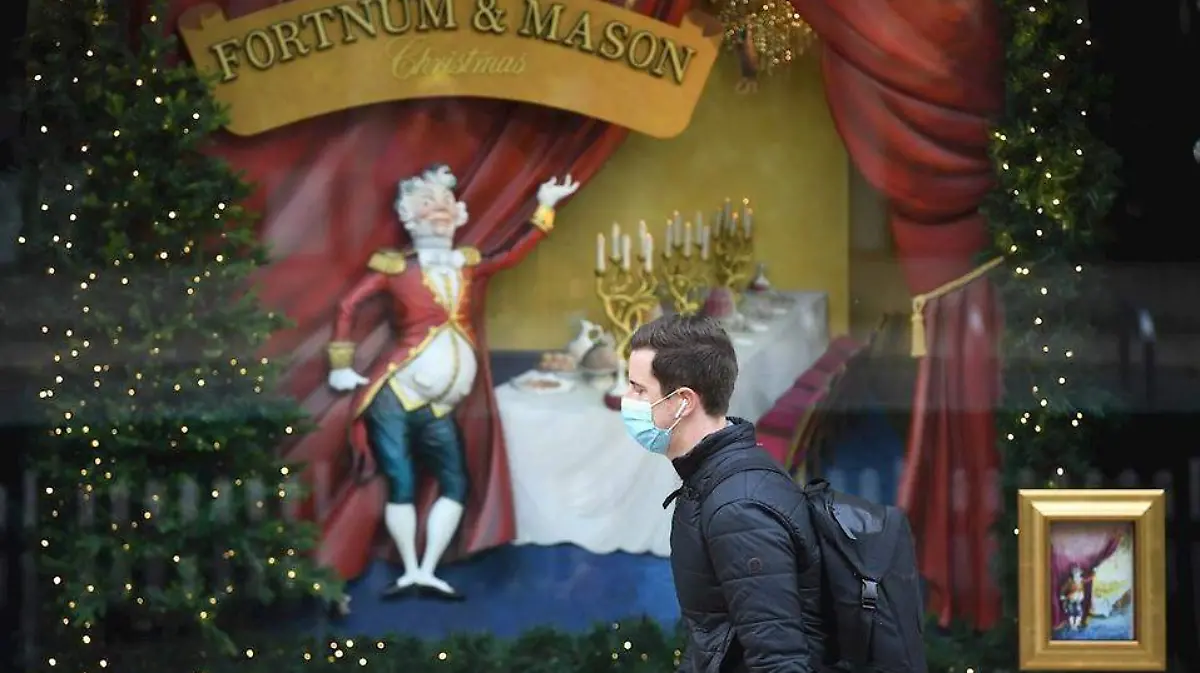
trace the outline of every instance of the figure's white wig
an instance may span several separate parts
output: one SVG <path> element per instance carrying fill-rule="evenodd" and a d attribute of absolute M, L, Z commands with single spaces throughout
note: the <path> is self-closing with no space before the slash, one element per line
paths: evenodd
<path fill-rule="evenodd" d="M 430 167 L 421 174 L 399 182 L 398 192 L 395 204 L 396 211 L 401 221 L 407 225 L 413 223 L 417 216 L 411 198 L 423 191 L 431 189 L 444 189 L 453 192 L 457 185 L 457 179 L 450 170 L 448 166 L 439 164 Z M 465 202 L 457 201 L 457 215 L 455 219 L 455 227 L 461 226 L 467 222 L 468 218 L 467 208 Z"/>

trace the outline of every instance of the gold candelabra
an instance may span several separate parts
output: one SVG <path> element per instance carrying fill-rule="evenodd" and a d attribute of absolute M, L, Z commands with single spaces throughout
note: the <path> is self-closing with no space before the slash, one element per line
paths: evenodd
<path fill-rule="evenodd" d="M 708 228 L 704 226 L 702 214 L 697 213 L 697 225 L 694 229 L 691 221 L 682 223 L 678 212 L 667 222 L 665 242 L 661 255 L 660 268 L 662 283 L 677 314 L 690 315 L 697 313 L 701 307 L 699 292 L 707 279 L 710 253 L 709 245 L 710 235 Z"/>
<path fill-rule="evenodd" d="M 619 225 L 613 224 L 611 247 L 606 246 L 604 234 L 598 234 L 595 276 L 595 289 L 616 344 L 614 349 L 622 361 L 627 360 L 630 341 L 637 328 L 648 320 L 660 305 L 658 294 L 659 284 L 653 269 L 653 240 L 642 222 L 638 236 L 639 250 L 635 257 L 632 250 L 632 238 L 627 234 L 622 234 Z"/>
<path fill-rule="evenodd" d="M 738 293 L 749 279 L 753 258 L 753 212 L 749 205 L 749 199 L 743 199 L 741 213 L 733 212 L 730 202 L 727 198 L 723 209 L 719 214 L 718 221 L 710 233 L 714 264 L 714 273 L 716 285 Z"/>

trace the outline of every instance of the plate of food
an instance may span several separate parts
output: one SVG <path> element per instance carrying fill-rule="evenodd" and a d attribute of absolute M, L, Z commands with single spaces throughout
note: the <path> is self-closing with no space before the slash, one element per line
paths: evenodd
<path fill-rule="evenodd" d="M 539 371 L 534 370 L 525 373 L 513 380 L 514 387 L 522 391 L 537 394 L 556 394 L 568 392 L 574 387 L 574 382 L 563 378 L 555 373 Z"/>

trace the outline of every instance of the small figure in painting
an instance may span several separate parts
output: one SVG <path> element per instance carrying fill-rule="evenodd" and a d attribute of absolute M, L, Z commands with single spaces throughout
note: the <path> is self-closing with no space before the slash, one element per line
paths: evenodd
<path fill-rule="evenodd" d="M 1134 639 L 1134 565 L 1132 524 L 1124 523 L 1088 522 L 1061 522 L 1051 525 L 1051 574 L 1052 580 L 1050 602 L 1054 640 L 1089 641 L 1128 641 Z"/>
<path fill-rule="evenodd" d="M 1064 613 L 1067 617 L 1067 626 L 1072 629 L 1077 630 L 1081 629 L 1090 610 L 1090 590 L 1094 572 L 1085 573 L 1078 565 L 1072 565 L 1068 576 L 1061 586 L 1059 598 Z"/>
<path fill-rule="evenodd" d="M 578 189 L 577 181 L 552 179 L 541 185 L 528 232 L 510 248 L 487 258 L 477 248 L 453 245 L 456 232 L 468 222 L 467 206 L 454 194 L 458 182 L 447 166 L 437 166 L 400 183 L 394 207 L 413 244 L 408 250 L 380 250 L 369 260 L 367 275 L 340 300 L 329 348 L 329 386 L 339 392 L 352 392 L 350 440 L 360 489 L 375 484 L 380 473 L 386 485 L 385 505 L 368 497 L 350 498 L 342 519 L 349 531 L 332 542 L 327 530 L 318 557 L 350 578 L 364 569 L 379 516 L 404 565 L 401 574 L 382 591 L 384 599 L 416 595 L 460 601 L 462 595 L 435 572 L 458 536 L 460 554 L 478 550 L 512 524 L 511 499 L 507 492 L 505 459 L 500 448 L 489 377 L 484 374 L 487 354 L 478 351 L 472 303 L 478 280 L 515 263 L 552 229 L 556 205 Z M 363 376 L 356 369 L 355 318 L 364 302 L 378 295 L 386 296 L 394 336 Z"/>

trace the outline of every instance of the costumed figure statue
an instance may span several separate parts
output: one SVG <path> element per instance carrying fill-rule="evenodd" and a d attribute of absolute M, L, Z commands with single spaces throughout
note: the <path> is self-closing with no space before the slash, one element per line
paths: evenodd
<path fill-rule="evenodd" d="M 1060 588 L 1059 597 L 1062 610 L 1067 619 L 1067 626 L 1074 630 L 1082 629 L 1090 612 L 1092 573 L 1085 573 L 1077 564 L 1070 567 L 1069 575 Z"/>
<path fill-rule="evenodd" d="M 476 385 L 486 353 L 479 352 L 470 313 L 472 283 L 485 275 L 515 264 L 553 227 L 555 205 L 578 189 L 577 181 L 552 179 L 539 187 L 531 231 L 510 249 L 485 260 L 474 247 L 453 247 L 454 233 L 468 221 L 467 206 L 455 197 L 456 179 L 447 166 L 437 166 L 400 183 L 395 209 L 413 244 L 409 251 L 378 251 L 369 261 L 369 273 L 339 304 L 329 356 L 329 386 L 338 391 L 354 391 L 350 438 L 359 477 L 373 478 L 377 469 L 386 481 L 387 497 L 382 519 L 404 566 L 402 574 L 384 590 L 385 599 L 419 594 L 454 600 L 463 597 L 435 572 L 463 522 L 466 535 L 483 523 L 471 519 L 506 515 L 486 511 L 484 493 L 467 494 L 473 488 L 483 492 L 497 475 L 476 458 L 495 447 L 464 445 L 462 429 L 495 409 L 488 381 Z M 356 311 L 365 300 L 380 293 L 389 297 L 394 338 L 365 377 L 354 369 L 355 345 L 351 338 Z M 436 487 L 436 496 L 426 510 L 419 485 L 429 479 Z M 423 552 L 419 557 L 418 528 L 423 528 Z"/>

